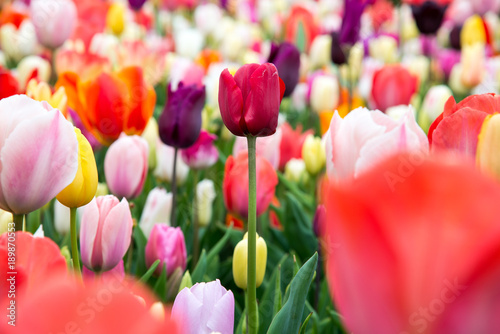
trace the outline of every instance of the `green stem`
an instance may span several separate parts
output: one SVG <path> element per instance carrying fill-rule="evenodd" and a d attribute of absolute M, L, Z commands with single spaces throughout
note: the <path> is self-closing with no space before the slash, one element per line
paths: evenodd
<path fill-rule="evenodd" d="M 256 137 L 250 136 L 247 137 L 248 145 L 249 187 L 248 210 L 248 259 L 247 280 L 248 302 L 248 329 L 250 334 L 255 334 L 258 330 L 258 309 L 256 299 Z"/>
<path fill-rule="evenodd" d="M 134 231 L 134 226 L 132 230 L 132 235 L 130 244 L 127 256 L 127 263 L 126 267 L 127 269 L 127 273 L 132 273 L 133 255 L 134 237 L 133 239 Z"/>
<path fill-rule="evenodd" d="M 176 147 L 175 149 L 173 163 L 173 170 L 171 183 L 172 187 L 171 192 L 172 190 L 172 205 L 170 221 L 172 227 L 178 226 L 176 224 L 175 218 L 176 202 L 176 194 L 177 190 L 176 179 L 176 169 L 177 162 L 178 148 Z"/>
<path fill-rule="evenodd" d="M 199 251 L 199 234 L 198 211 L 197 194 L 198 174 L 199 174 L 198 170 L 193 170 L 194 187 L 193 210 L 193 247 L 193 266 L 193 271 L 198 261 Z"/>
<path fill-rule="evenodd" d="M 77 275 L 77 276 L 81 277 L 81 270 L 78 249 L 77 237 L 76 224 L 76 216 L 77 208 L 70 208 L 70 225 L 71 243 L 72 253 L 73 267 Z"/>
<path fill-rule="evenodd" d="M 13 220 L 15 224 L 15 231 L 24 231 L 24 224 L 23 226 L 24 219 L 24 215 L 22 214 L 13 214 Z"/>

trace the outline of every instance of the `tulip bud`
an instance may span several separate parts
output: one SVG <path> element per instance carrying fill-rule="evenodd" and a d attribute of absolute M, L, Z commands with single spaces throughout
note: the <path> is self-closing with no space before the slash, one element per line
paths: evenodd
<path fill-rule="evenodd" d="M 284 97 L 290 96 L 294 90 L 299 80 L 300 57 L 300 53 L 296 46 L 288 42 L 284 42 L 279 45 L 272 44 L 270 54 L 268 60 L 269 63 L 273 63 L 276 67 L 279 75 L 285 85 Z"/>
<path fill-rule="evenodd" d="M 306 170 L 306 165 L 304 161 L 305 160 L 292 158 L 287 163 L 285 167 L 285 178 L 290 181 L 298 183 L 301 183 L 305 181 L 308 177 Z"/>
<path fill-rule="evenodd" d="M 479 168 L 489 173 L 500 181 L 500 156 L 498 153 L 500 149 L 500 114 L 489 115 L 484 121 L 478 139 L 478 143 L 476 157 L 476 161 Z"/>
<path fill-rule="evenodd" d="M 303 146 L 302 151 L 302 158 L 305 163 L 307 171 L 312 175 L 315 175 L 320 172 L 325 165 L 326 161 L 326 155 L 324 146 L 320 138 L 309 135 L 306 139 Z"/>
<path fill-rule="evenodd" d="M 170 219 L 172 204 L 172 193 L 167 193 L 165 189 L 161 188 L 153 188 L 149 193 L 144 206 L 141 217 L 139 225 L 145 236 L 149 238 L 152 230 L 155 224 L 160 223 L 170 225 Z"/>
<path fill-rule="evenodd" d="M 398 58 L 398 47 L 396 39 L 389 36 L 383 35 L 379 37 L 374 38 L 369 41 L 369 47 L 370 55 L 372 58 L 380 60 L 387 64 L 396 62 Z"/>
<path fill-rule="evenodd" d="M 216 197 L 213 180 L 205 179 L 198 183 L 196 188 L 197 204 L 197 215 L 199 226 L 203 227 L 208 225 L 212 218 L 212 212 L 213 202 Z"/>
<path fill-rule="evenodd" d="M 165 182 L 172 182 L 173 169 L 173 165 L 174 153 L 175 151 L 173 147 L 164 144 L 158 139 L 156 147 L 156 156 L 157 164 L 155 169 L 153 173 L 156 177 Z M 183 160 L 178 157 L 176 165 L 176 178 L 177 184 L 182 184 L 187 179 L 189 172 L 189 168 Z"/>
<path fill-rule="evenodd" d="M 460 78 L 463 85 L 468 88 L 472 88 L 476 86 L 481 83 L 484 77 L 485 73 L 485 45 L 481 43 L 476 43 L 472 45 L 463 46 L 462 50 L 461 65 L 462 65 L 461 70 L 462 69 Z"/>
<path fill-rule="evenodd" d="M 183 160 L 190 168 L 195 169 L 205 169 L 210 167 L 216 163 L 218 159 L 219 153 L 217 149 L 213 143 L 218 137 L 203 130 L 202 130 L 197 139 L 195 143 L 191 146 L 181 151 L 181 156 Z"/>
<path fill-rule="evenodd" d="M 120 197 L 124 197 L 129 199 L 137 197 L 142 191 L 148 170 L 148 144 L 144 139 L 136 135 L 132 136 L 127 136 L 123 135 L 110 146 L 106 154 L 104 162 L 104 170 L 108 187 L 112 193 Z"/>
<path fill-rule="evenodd" d="M 80 229 L 80 246 L 82 262 L 87 268 L 96 271 L 106 271 L 112 269 L 120 262 L 127 251 L 131 241 L 133 222 L 128 201 L 124 198 L 121 202 L 114 196 L 108 195 L 95 198 L 86 206 L 81 220 Z"/>
<path fill-rule="evenodd" d="M 147 141 L 149 149 L 148 158 L 148 163 L 149 169 L 153 170 L 156 166 L 157 161 L 156 160 L 156 144 L 159 138 L 159 131 L 158 124 L 155 118 L 151 117 L 144 131 L 141 136 L 143 138 Z"/>
<path fill-rule="evenodd" d="M 137 11 L 139 11 L 142 7 L 146 1 L 147 0 L 128 0 L 128 2 L 131 8 Z"/>
<path fill-rule="evenodd" d="M 332 40 L 332 36 L 328 35 L 318 35 L 313 41 L 311 45 L 309 56 L 311 68 L 320 68 L 329 64 L 330 64 L 331 58 Z"/>
<path fill-rule="evenodd" d="M 313 230 L 316 237 L 321 237 L 323 230 L 325 226 L 326 213 L 326 209 L 324 205 L 319 205 L 317 208 L 313 221 Z"/>
<path fill-rule="evenodd" d="M 156 224 L 153 228 L 149 239 L 146 245 L 145 250 L 146 264 L 149 268 L 156 260 L 160 260 L 160 264 L 155 271 L 155 275 L 160 275 L 164 266 L 166 266 L 167 272 L 167 276 L 172 274 L 176 268 L 180 268 L 183 272 L 186 268 L 186 260 L 187 256 L 184 236 L 181 229 L 178 227 L 171 227 L 164 224 Z"/>
<path fill-rule="evenodd" d="M 98 179 L 97 168 L 94 156 L 93 151 L 88 140 L 84 137 L 79 129 L 75 127 L 75 131 L 78 142 L 78 170 L 73 182 L 60 192 L 56 197 L 59 202 L 67 207 L 74 208 L 88 204 L 96 194 Z"/>
<path fill-rule="evenodd" d="M 247 272 L 248 250 L 248 231 L 241 240 L 235 247 L 233 255 L 233 276 L 235 283 L 240 289 L 247 289 Z M 267 246 L 265 240 L 257 234 L 256 247 L 256 287 L 259 287 L 262 283 L 264 278 L 267 260 Z"/>
<path fill-rule="evenodd" d="M 61 235 L 67 235 L 70 231 L 70 208 L 62 204 L 56 199 L 54 202 L 54 226 L 57 232 Z"/>
<path fill-rule="evenodd" d="M 50 49 L 55 49 L 59 47 L 72 35 L 78 19 L 77 16 L 77 9 L 75 3 L 70 0 L 32 0 L 30 6 L 31 17 L 34 25 L 37 38 L 40 43 L 41 44 Z"/>
<path fill-rule="evenodd" d="M 425 97 L 423 103 L 419 117 L 418 122 L 424 131 L 427 131 L 434 120 L 443 112 L 446 102 L 453 94 L 449 87 L 445 85 L 438 85 L 430 88 Z"/>
<path fill-rule="evenodd" d="M 310 103 L 313 110 L 318 113 L 322 111 L 332 111 L 338 106 L 339 102 L 339 85 L 338 81 L 335 77 L 328 75 L 320 75 L 315 77 L 312 83 L 310 97 Z"/>
<path fill-rule="evenodd" d="M 12 213 L 0 209 L 0 234 L 1 234 L 8 231 L 9 227 L 9 224 L 13 222 L 13 217 Z"/>
<path fill-rule="evenodd" d="M 460 33 L 461 45 L 463 47 L 470 46 L 479 43 L 484 45 L 487 41 L 487 34 L 484 23 L 482 19 L 479 15 L 474 15 L 467 19 Z"/>
<path fill-rule="evenodd" d="M 108 12 L 106 18 L 106 26 L 112 33 L 116 35 L 120 35 L 123 31 L 125 27 L 125 19 L 126 9 L 121 3 L 115 2 L 109 7 Z"/>

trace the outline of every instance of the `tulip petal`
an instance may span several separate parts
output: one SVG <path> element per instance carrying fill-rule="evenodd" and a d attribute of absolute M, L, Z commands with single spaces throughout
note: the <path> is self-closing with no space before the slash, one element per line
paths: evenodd
<path fill-rule="evenodd" d="M 208 320 L 207 325 L 208 329 L 214 332 L 219 332 L 222 334 L 232 334 L 234 325 L 234 297 L 232 291 L 226 291 L 221 285 L 221 290 L 225 290 L 222 293 L 222 297 L 219 296 L 217 302 L 212 306 L 208 309 L 206 311 L 211 313 L 210 319 Z M 213 283 L 207 283 L 210 284 L 215 284 Z"/>
<path fill-rule="evenodd" d="M 199 330 L 203 324 L 202 319 L 202 310 L 203 306 L 201 298 L 200 299 L 195 296 L 191 290 L 195 288 L 196 285 L 191 288 L 185 288 L 176 296 L 174 304 L 172 308 L 172 319 L 180 319 L 184 329 L 184 333 L 203 333 Z"/>
<path fill-rule="evenodd" d="M 242 91 L 236 83 L 235 79 L 226 68 L 221 74 L 219 82 L 219 95 L 218 100 L 222 119 L 227 128 L 234 134 L 238 136 L 245 136 L 244 129 L 240 129 L 240 121 L 243 117 L 243 98 Z"/>
<path fill-rule="evenodd" d="M 15 213 L 27 213 L 35 210 L 46 204 L 74 180 L 78 167 L 78 144 L 73 127 L 58 110 L 54 109 L 19 124 L 5 141 L 0 156 L 2 162 L 1 179 L 2 190 L 9 208 Z"/>
<path fill-rule="evenodd" d="M 85 207 L 81 221 L 80 228 L 80 251 L 81 255 L 82 263 L 91 267 L 94 249 L 94 246 L 96 242 L 97 232 L 99 224 L 100 216 L 99 209 L 95 198 Z"/>

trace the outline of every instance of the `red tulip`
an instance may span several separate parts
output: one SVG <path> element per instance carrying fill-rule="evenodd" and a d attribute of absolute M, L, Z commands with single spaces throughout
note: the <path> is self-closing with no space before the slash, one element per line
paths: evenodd
<path fill-rule="evenodd" d="M 248 153 L 245 151 L 240 153 L 235 157 L 229 156 L 226 162 L 223 184 L 223 194 L 225 203 L 228 211 L 239 214 L 243 218 L 248 217 L 248 186 L 249 182 L 248 175 Z M 277 174 L 271 164 L 261 156 L 257 155 L 256 160 L 257 199 L 257 216 L 265 212 L 269 206 L 274 196 L 276 186 L 278 182 Z"/>
<path fill-rule="evenodd" d="M 236 136 L 268 136 L 275 133 L 277 126 L 280 102 L 283 96 L 285 89 L 283 81 L 279 78 L 277 69 L 273 64 L 267 63 L 262 65 L 254 64 L 243 65 L 236 73 L 234 78 L 226 68 L 221 74 L 219 84 L 219 96 L 218 98 L 222 119 L 228 129 Z"/>
<path fill-rule="evenodd" d="M 17 79 L 12 75 L 10 71 L 5 69 L 0 66 L 0 99 L 2 99 L 19 93 L 19 84 Z"/>
<path fill-rule="evenodd" d="M 307 136 L 313 133 L 311 129 L 303 133 L 302 132 L 302 126 L 298 124 L 297 129 L 293 130 L 291 126 L 287 123 L 285 123 L 281 126 L 282 136 L 280 146 L 280 152 L 279 169 L 284 170 L 286 163 L 293 158 L 301 159 L 302 155 L 302 147 Z"/>
<path fill-rule="evenodd" d="M 488 115 L 500 111 L 500 95 L 490 94 L 483 94 L 481 95 L 472 95 L 457 104 L 454 98 L 450 97 L 446 104 L 443 112 L 432 124 L 429 129 L 428 136 L 432 151 L 441 150 L 449 150 L 464 154 L 469 157 L 475 159 L 478 139 L 479 134 L 484 120 Z"/>
<path fill-rule="evenodd" d="M 384 111 L 390 107 L 401 105 L 407 105 L 410 103 L 412 96 L 416 93 L 418 86 L 418 78 L 410 73 L 407 69 L 400 65 L 387 65 L 375 72 L 373 79 L 372 92 L 372 96 L 376 108 Z"/>
<path fill-rule="evenodd" d="M 354 181 L 338 185 L 331 185 L 327 199 L 327 222 L 324 230 L 327 247 L 327 275 L 333 298 L 349 332 L 360 334 L 416 333 L 431 334 L 500 334 L 500 225 L 497 220 L 500 215 L 500 185 L 483 175 L 471 165 L 439 156 L 431 160 L 415 155 L 399 155 L 389 159 Z"/>

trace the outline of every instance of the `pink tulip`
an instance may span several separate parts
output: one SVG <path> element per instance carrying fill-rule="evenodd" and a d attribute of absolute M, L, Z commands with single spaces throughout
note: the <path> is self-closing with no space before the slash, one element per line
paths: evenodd
<path fill-rule="evenodd" d="M 176 268 L 180 268 L 183 272 L 186 268 L 186 260 L 187 256 L 184 236 L 181 229 L 178 227 L 174 228 L 164 224 L 156 224 L 150 234 L 148 242 L 145 248 L 146 265 L 149 267 L 158 259 L 161 261 L 155 272 L 157 275 L 161 274 L 163 266 L 166 265 L 167 275 L 172 274 Z"/>
<path fill-rule="evenodd" d="M 373 101 L 375 102 L 375 107 L 383 111 L 392 106 L 405 105 L 409 104 L 413 95 L 417 92 L 418 86 L 418 78 L 410 73 L 406 68 L 398 64 L 399 65 L 387 65 L 374 73 L 371 93 Z"/>
<path fill-rule="evenodd" d="M 232 334 L 234 326 L 234 296 L 231 290 L 226 290 L 218 280 L 206 283 L 198 283 L 190 288 L 184 288 L 177 296 L 174 302 L 172 310 L 172 319 L 180 319 L 183 326 L 183 333 L 190 334 L 209 334 L 215 332 L 223 334 Z"/>
<path fill-rule="evenodd" d="M 69 0 L 32 0 L 30 7 L 31 17 L 34 25 L 37 38 L 41 44 L 48 48 L 54 49 L 62 45 L 72 34 L 75 28 L 77 21 L 77 9 L 73 1 Z"/>
<path fill-rule="evenodd" d="M 330 178 L 344 179 L 358 176 L 386 158 L 399 152 L 411 151 L 423 154 L 427 154 L 429 147 L 428 141 L 424 132 L 416 123 L 412 109 L 409 106 L 405 114 L 397 121 L 377 110 L 371 111 L 364 108 L 355 109 L 342 119 L 336 111 L 333 117 L 328 131 L 326 135 L 327 170 Z"/>
<path fill-rule="evenodd" d="M 128 201 L 124 198 L 121 202 L 113 195 L 100 196 L 91 201 L 85 208 L 81 221 L 80 236 L 80 243 L 82 263 L 88 268 L 94 271 L 106 271 L 115 267 L 122 259 L 130 245 L 133 223 Z"/>
<path fill-rule="evenodd" d="M 51 107 L 45 102 L 38 102 L 24 95 L 16 95 L 0 100 L 0 208 L 17 214 L 25 214 L 41 208 L 74 180 L 78 167 L 78 145 L 73 126 L 64 117 L 60 111 Z"/>
<path fill-rule="evenodd" d="M 107 183 L 109 188 L 112 193 L 120 197 L 124 197 L 130 199 L 137 197 L 142 191 L 148 170 L 148 160 L 149 150 L 146 140 L 136 135 L 132 136 L 128 136 L 122 135 L 119 139 L 112 144 L 107 151 L 104 163 L 104 169 Z"/>
<path fill-rule="evenodd" d="M 217 139 L 216 135 L 211 134 L 204 130 L 202 130 L 198 138 L 194 144 L 188 148 L 181 151 L 181 156 L 184 161 L 190 168 L 195 169 L 205 169 L 210 167 L 216 163 L 218 159 L 219 154 L 217 149 L 214 145 L 213 142 Z"/>
<path fill-rule="evenodd" d="M 109 284 L 112 284 L 116 282 L 121 282 L 125 279 L 125 275 L 123 259 L 115 267 L 107 271 L 100 273 L 96 273 L 84 266 L 82 270 L 82 275 L 85 280 L 90 282 L 94 281 L 101 282 Z"/>

